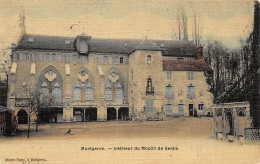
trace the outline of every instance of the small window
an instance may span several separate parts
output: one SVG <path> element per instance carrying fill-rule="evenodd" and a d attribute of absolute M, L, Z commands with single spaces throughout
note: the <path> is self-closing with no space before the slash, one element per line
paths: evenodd
<path fill-rule="evenodd" d="M 133 82 L 133 78 L 134 74 L 133 76 L 134 73 L 132 69 L 131 74 L 131 79 Z"/>
<path fill-rule="evenodd" d="M 170 80 L 172 79 L 172 72 L 171 71 L 167 71 L 167 79 Z"/>
<path fill-rule="evenodd" d="M 151 55 L 147 55 L 147 63 L 151 63 L 152 62 Z"/>
<path fill-rule="evenodd" d="M 120 57 L 120 64 L 123 64 L 124 62 L 124 58 L 122 57 Z"/>
<path fill-rule="evenodd" d="M 187 71 L 188 80 L 193 80 L 193 72 L 189 71 L 188 73 Z"/>
<path fill-rule="evenodd" d="M 199 104 L 198 107 L 199 110 L 203 110 L 204 108 L 204 104 Z"/>

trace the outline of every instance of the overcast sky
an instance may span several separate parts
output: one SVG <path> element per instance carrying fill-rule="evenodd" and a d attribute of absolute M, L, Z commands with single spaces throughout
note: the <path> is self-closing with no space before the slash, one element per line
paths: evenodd
<path fill-rule="evenodd" d="M 64 0 L 15 0 L 0 0 L 0 45 L 7 45 L 13 42 L 17 42 L 17 38 L 19 38 L 19 14 L 24 10 L 26 18 L 25 23 L 26 29 L 26 33 L 33 34 L 67 36 L 75 36 L 83 32 L 95 38 L 117 38 L 142 39 L 146 37 L 149 39 L 162 39 L 164 40 L 175 39 L 175 31 L 177 30 L 176 13 L 179 8 L 184 8 L 187 13 L 188 19 L 188 29 L 189 39 L 191 39 L 192 27 L 192 20 L 191 16 L 195 13 L 199 14 L 202 34 L 204 41 L 208 38 L 219 40 L 229 47 L 240 46 L 239 38 L 246 38 L 252 30 L 254 5 L 253 0 L 233 1 L 229 0 L 207 1 L 206 0 L 200 1 L 195 0 L 191 1 L 163 0 L 127 0 L 127 2 L 118 0 L 67 0 L 65 3 Z"/>

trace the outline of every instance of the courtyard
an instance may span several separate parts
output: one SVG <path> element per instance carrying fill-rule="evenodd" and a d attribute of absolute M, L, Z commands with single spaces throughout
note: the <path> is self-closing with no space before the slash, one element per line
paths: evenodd
<path fill-rule="evenodd" d="M 27 125 L 19 125 L 19 132 L 14 136 L 2 137 L 0 140 L 0 163 L 88 163 L 159 163 L 238 163 L 256 163 L 260 161 L 260 149 L 259 145 L 242 145 L 236 142 L 231 143 L 229 142 L 219 141 L 212 138 L 212 117 L 206 117 L 197 118 L 189 117 L 182 117 L 164 121 L 155 121 L 139 122 L 123 121 L 63 123 L 41 124 L 39 127 L 39 132 L 35 132 L 35 125 L 32 124 L 30 139 L 27 139 Z M 70 133 L 66 133 L 70 130 Z"/>

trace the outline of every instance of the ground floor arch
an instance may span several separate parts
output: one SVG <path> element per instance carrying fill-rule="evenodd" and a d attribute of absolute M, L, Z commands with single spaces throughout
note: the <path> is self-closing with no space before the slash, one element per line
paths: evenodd
<path fill-rule="evenodd" d="M 85 111 L 85 120 L 83 121 L 88 122 L 93 121 L 97 121 L 97 108 L 86 108 Z"/>
<path fill-rule="evenodd" d="M 117 118 L 117 110 L 116 109 L 112 107 L 108 107 L 107 110 L 107 121 L 114 120 L 118 119 Z"/>
<path fill-rule="evenodd" d="M 129 120 L 129 108 L 125 107 L 121 107 L 123 108 L 119 108 L 118 113 L 118 119 L 121 120 Z"/>
<path fill-rule="evenodd" d="M 18 124 L 27 124 L 28 122 L 28 114 L 27 113 L 24 109 L 20 109 L 22 110 L 19 110 L 17 114 L 18 120 Z"/>

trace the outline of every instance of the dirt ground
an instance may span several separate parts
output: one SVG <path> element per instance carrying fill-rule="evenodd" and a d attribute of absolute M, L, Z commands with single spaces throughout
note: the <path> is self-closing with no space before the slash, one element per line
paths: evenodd
<path fill-rule="evenodd" d="M 159 163 L 206 163 L 241 163 L 250 164 L 260 162 L 260 145 L 242 145 L 238 143 L 233 143 L 218 141 L 212 138 L 212 118 L 207 117 L 197 118 L 191 118 L 185 117 L 166 121 L 133 122 L 129 121 L 96 122 L 76 123 L 63 123 L 43 124 L 39 126 L 39 132 L 35 133 L 35 126 L 33 125 L 30 139 L 26 139 L 26 125 L 19 125 L 19 133 L 12 137 L 0 137 L 0 164 L 4 163 L 48 163 L 52 164 L 61 163 L 118 163 L 138 163 L 142 164 Z M 65 133 L 71 128 L 71 134 Z"/>

